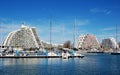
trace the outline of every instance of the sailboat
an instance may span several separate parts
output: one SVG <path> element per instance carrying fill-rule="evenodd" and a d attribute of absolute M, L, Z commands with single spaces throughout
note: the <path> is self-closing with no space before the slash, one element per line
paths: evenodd
<path fill-rule="evenodd" d="M 68 52 L 70 50 L 68 48 L 64 48 L 62 45 L 62 54 L 61 54 L 63 59 L 68 59 L 70 55 Z M 63 32 L 63 44 L 64 42 L 64 24 L 62 28 Z"/>
<path fill-rule="evenodd" d="M 75 38 L 76 40 L 75 35 L 75 31 L 76 19 L 74 22 L 74 30 L 73 41 L 74 39 L 73 44 L 73 51 L 70 47 L 70 49 L 66 48 L 63 48 L 64 53 L 62 55 L 63 58 L 65 59 L 69 57 L 70 57 L 74 58 L 72 57 L 78 57 L 83 58 L 85 56 L 79 53 L 74 50 L 75 42 Z"/>
<path fill-rule="evenodd" d="M 117 31 L 118 33 L 117 28 L 117 24 L 116 26 L 116 47 L 113 51 L 113 52 L 110 53 L 113 55 L 120 55 L 120 48 L 118 48 L 117 39 Z"/>
<path fill-rule="evenodd" d="M 52 47 L 52 42 L 51 38 L 52 26 L 52 21 L 50 19 L 50 52 L 48 52 L 47 56 L 52 56 L 50 57 L 54 56 L 57 56 L 57 54 L 53 52 Z"/>
<path fill-rule="evenodd" d="M 73 49 L 72 53 L 74 56 L 75 57 L 79 57 L 83 58 L 85 56 L 80 53 L 73 50 L 75 49 L 78 50 L 80 50 L 75 47 L 76 37 L 76 18 L 74 21 L 74 30 L 73 43 Z"/>

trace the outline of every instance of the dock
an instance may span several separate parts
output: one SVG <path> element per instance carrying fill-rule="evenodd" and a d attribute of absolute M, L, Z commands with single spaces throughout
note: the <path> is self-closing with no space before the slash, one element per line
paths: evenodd
<path fill-rule="evenodd" d="M 0 58 L 62 58 L 62 56 L 0 56 Z M 85 56 L 68 56 L 68 58 L 83 58 Z"/>

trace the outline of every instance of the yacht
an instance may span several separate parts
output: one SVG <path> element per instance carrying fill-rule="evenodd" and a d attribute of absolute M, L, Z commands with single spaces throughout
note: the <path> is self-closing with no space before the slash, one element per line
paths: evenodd
<path fill-rule="evenodd" d="M 59 56 L 57 54 L 51 51 L 51 52 L 48 53 L 48 56 Z"/>
<path fill-rule="evenodd" d="M 113 52 L 110 53 L 113 55 L 120 55 L 120 49 L 117 49 Z"/>
<path fill-rule="evenodd" d="M 70 55 L 68 51 L 68 49 L 63 49 L 62 54 L 62 58 L 64 59 L 68 59 Z"/>

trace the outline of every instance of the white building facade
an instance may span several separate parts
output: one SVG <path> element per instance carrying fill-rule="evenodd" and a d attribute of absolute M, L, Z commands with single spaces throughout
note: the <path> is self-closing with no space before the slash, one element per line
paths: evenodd
<path fill-rule="evenodd" d="M 118 44 L 117 43 L 115 38 L 106 38 L 108 39 L 103 39 L 102 42 L 102 48 L 106 49 L 105 48 L 111 49 L 110 48 L 112 49 L 119 48 Z"/>
<path fill-rule="evenodd" d="M 2 45 L 5 46 L 17 46 L 28 49 L 33 48 L 43 48 L 43 46 L 41 42 L 41 40 L 40 40 L 35 28 L 34 27 L 30 27 L 26 26 L 23 24 L 22 23 L 21 29 L 16 30 L 9 33 L 5 40 L 4 40 Z"/>
<path fill-rule="evenodd" d="M 80 35 L 80 37 L 76 40 L 75 44 L 75 48 L 87 49 L 96 48 L 96 49 L 100 48 L 100 45 L 97 39 L 94 35 L 88 34 L 83 34 L 85 35 Z"/>

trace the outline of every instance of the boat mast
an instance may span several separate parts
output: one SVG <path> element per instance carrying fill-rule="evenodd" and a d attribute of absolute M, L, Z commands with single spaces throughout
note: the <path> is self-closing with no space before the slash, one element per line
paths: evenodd
<path fill-rule="evenodd" d="M 2 49 L 2 28 L 0 23 L 0 45 Z"/>
<path fill-rule="evenodd" d="M 2 43 L 3 45 L 2 38 L 3 38 L 2 35 L 2 27 L 0 23 L 0 45 L 2 49 Z"/>
<path fill-rule="evenodd" d="M 117 23 L 116 25 L 116 51 L 117 49 Z"/>
<path fill-rule="evenodd" d="M 64 25 L 62 25 L 62 39 L 63 37 L 62 41 L 64 45 Z"/>
<path fill-rule="evenodd" d="M 51 40 L 52 42 L 51 38 L 52 26 L 52 22 L 50 18 L 50 52 L 52 49 L 52 45 Z"/>
<path fill-rule="evenodd" d="M 75 48 L 76 36 L 76 19 L 75 17 L 74 24 L 74 28 L 73 39 L 73 48 Z"/>

